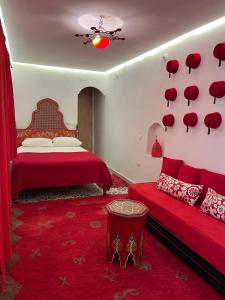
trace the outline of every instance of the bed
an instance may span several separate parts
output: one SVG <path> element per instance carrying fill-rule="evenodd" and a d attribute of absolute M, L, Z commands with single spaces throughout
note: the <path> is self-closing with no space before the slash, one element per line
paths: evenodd
<path fill-rule="evenodd" d="M 12 163 L 12 197 L 17 199 L 19 194 L 22 190 L 36 188 L 70 186 L 81 185 L 91 183 L 95 183 L 102 187 L 104 195 L 108 189 L 109 190 L 112 184 L 111 174 L 103 160 L 93 153 L 87 151 L 81 147 L 24 147 L 20 144 L 27 138 L 42 137 L 51 139 L 58 136 L 69 137 L 78 137 L 78 130 L 68 130 L 64 124 L 63 115 L 59 110 L 57 102 L 51 99 L 42 99 L 37 104 L 37 108 L 32 114 L 32 120 L 29 126 L 25 129 L 17 129 L 17 156 Z"/>

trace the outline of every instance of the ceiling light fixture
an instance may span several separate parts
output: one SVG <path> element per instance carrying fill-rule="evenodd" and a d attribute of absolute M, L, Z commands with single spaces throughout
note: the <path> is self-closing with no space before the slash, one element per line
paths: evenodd
<path fill-rule="evenodd" d="M 119 28 L 115 29 L 117 30 L 112 30 L 108 31 L 104 29 L 103 24 L 104 16 L 100 16 L 99 24 L 98 27 L 91 27 L 92 33 L 82 34 L 75 34 L 76 37 L 82 37 L 86 39 L 83 43 L 85 45 L 89 43 L 93 43 L 92 44 L 95 48 L 102 49 L 107 48 L 112 40 L 125 40 L 125 38 L 121 38 L 114 34 L 121 31 L 123 29 Z"/>

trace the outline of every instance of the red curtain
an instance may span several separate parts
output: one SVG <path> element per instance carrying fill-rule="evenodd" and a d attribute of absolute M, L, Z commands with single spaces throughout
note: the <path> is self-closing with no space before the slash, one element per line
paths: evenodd
<path fill-rule="evenodd" d="M 0 258 L 2 281 L 2 289 L 5 285 L 5 264 L 9 262 L 11 258 L 10 226 L 10 216 L 11 194 L 10 164 L 10 162 L 16 155 L 16 134 L 15 117 L 14 106 L 13 91 L 9 55 L 5 43 L 5 39 L 1 23 L 0 24 Z"/>

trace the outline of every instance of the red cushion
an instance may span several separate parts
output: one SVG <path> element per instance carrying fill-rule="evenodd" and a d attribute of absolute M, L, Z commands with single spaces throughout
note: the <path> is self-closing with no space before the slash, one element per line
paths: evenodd
<path fill-rule="evenodd" d="M 133 184 L 129 186 L 129 198 L 135 200 L 140 201 L 149 207 L 149 214 L 162 224 L 179 239 L 182 241 L 216 268 L 224 274 L 225 274 L 225 266 L 224 262 L 225 252 L 225 244 L 224 223 L 217 220 L 201 212 L 198 206 L 194 207 L 189 206 L 176 199 L 171 196 L 166 194 L 161 191 L 157 190 L 156 183 L 146 183 L 142 184 Z"/>
<path fill-rule="evenodd" d="M 202 192 L 202 197 L 206 197 L 204 196 L 206 195 L 208 188 L 214 189 L 213 190 L 222 195 L 225 196 L 225 175 L 224 175 L 206 170 L 203 169 L 201 173 L 200 184 L 204 185 L 203 194 Z"/>
<path fill-rule="evenodd" d="M 183 161 L 181 160 L 173 159 L 165 157 L 163 157 L 163 160 L 161 172 L 167 175 L 171 176 L 175 178 L 177 178 L 180 167 L 183 163 Z"/>
<path fill-rule="evenodd" d="M 199 185 L 200 183 L 201 169 L 195 168 L 191 166 L 184 164 L 182 164 L 179 170 L 178 176 L 177 179 L 184 182 Z"/>

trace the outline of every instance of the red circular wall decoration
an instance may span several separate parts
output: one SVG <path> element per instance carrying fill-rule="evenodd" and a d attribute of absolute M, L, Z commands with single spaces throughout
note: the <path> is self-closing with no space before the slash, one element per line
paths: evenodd
<path fill-rule="evenodd" d="M 191 73 L 191 69 L 195 69 L 198 68 L 199 64 L 200 66 L 201 60 L 201 55 L 198 53 L 192 53 L 188 55 L 186 59 L 186 66 L 190 67 L 189 68 L 189 74 Z"/>
<path fill-rule="evenodd" d="M 191 86 L 189 86 L 185 88 L 184 92 L 184 96 L 188 101 L 188 107 L 190 104 L 190 100 L 192 100 L 192 101 L 196 100 L 199 94 L 199 90 L 197 86 L 195 85 Z"/>
<path fill-rule="evenodd" d="M 221 66 L 221 62 L 225 60 L 225 43 L 220 43 L 216 45 L 213 52 L 214 57 L 218 59 L 219 61 L 219 66 Z"/>
<path fill-rule="evenodd" d="M 208 127 L 208 134 L 210 134 L 210 130 L 212 129 L 216 129 L 217 128 L 221 125 L 222 121 L 222 117 L 220 113 L 219 112 L 215 112 L 213 113 L 207 114 L 205 117 L 204 122 L 206 127 Z"/>
<path fill-rule="evenodd" d="M 175 100 L 177 96 L 177 92 L 176 88 L 169 88 L 171 89 L 167 89 L 165 92 L 165 98 L 167 101 L 167 105 L 169 108 L 169 101 L 173 101 Z"/>
<path fill-rule="evenodd" d="M 214 97 L 214 102 L 213 102 L 215 105 L 217 97 L 218 98 L 221 98 L 225 96 L 225 81 L 217 81 L 215 82 L 214 82 L 210 85 L 209 90 L 210 95 Z"/>
<path fill-rule="evenodd" d="M 167 131 L 167 127 L 172 127 L 174 125 L 175 119 L 173 114 L 167 114 L 169 115 L 164 115 L 162 119 L 162 122 L 165 127 L 165 131 Z"/>
<path fill-rule="evenodd" d="M 169 73 L 169 79 L 171 76 L 171 74 L 175 74 L 178 70 L 179 66 L 179 61 L 177 60 L 171 60 L 167 62 L 166 69 Z"/>
<path fill-rule="evenodd" d="M 198 117 L 196 113 L 192 112 L 193 113 L 188 113 L 184 115 L 183 120 L 184 125 L 187 127 L 187 131 L 186 129 L 187 133 L 189 131 L 189 127 L 195 127 L 198 122 Z"/>

